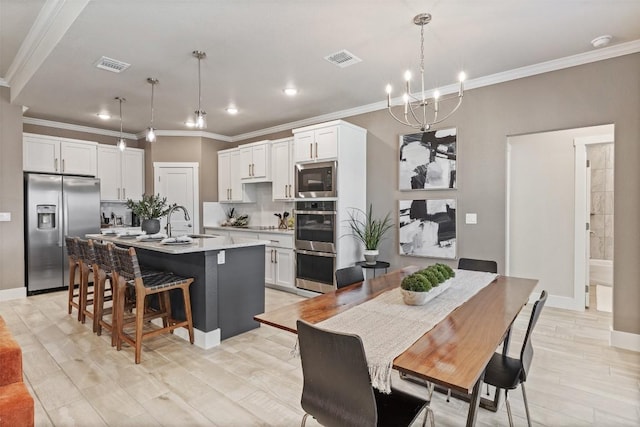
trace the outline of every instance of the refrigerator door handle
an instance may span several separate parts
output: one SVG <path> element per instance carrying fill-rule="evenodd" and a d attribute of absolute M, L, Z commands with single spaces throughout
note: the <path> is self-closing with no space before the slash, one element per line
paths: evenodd
<path fill-rule="evenodd" d="M 62 201 L 63 195 L 59 193 L 58 198 L 58 206 L 56 210 L 56 214 L 58 217 L 56 223 L 56 225 L 58 229 L 58 234 L 59 238 L 58 243 L 58 247 L 63 247 L 64 245 L 64 241 L 63 230 L 66 229 L 66 224 L 62 228 L 60 221 L 60 216 L 62 213 L 63 199 Z M 64 215 L 63 220 L 66 221 L 66 215 Z"/>
<path fill-rule="evenodd" d="M 64 241 L 63 230 L 68 230 L 69 228 L 69 223 L 68 219 L 69 215 L 68 208 L 68 204 L 67 195 L 63 193 L 61 197 L 63 198 L 61 206 L 58 210 L 62 210 L 63 221 L 64 223 L 64 227 L 59 227 L 60 231 L 60 242 L 59 246 L 63 246 Z"/>

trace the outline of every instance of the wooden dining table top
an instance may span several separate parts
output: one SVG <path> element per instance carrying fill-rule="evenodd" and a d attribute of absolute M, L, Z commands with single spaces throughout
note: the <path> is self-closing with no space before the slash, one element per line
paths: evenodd
<path fill-rule="evenodd" d="M 483 372 L 488 362 L 500 344 L 537 284 L 537 280 L 504 276 L 498 276 L 495 280 L 453 311 L 444 319 L 393 360 L 393 367 L 401 372 L 427 380 L 459 392 L 470 393 Z M 254 317 L 256 321 L 295 333 L 298 318 L 313 324 L 320 322 L 376 297 L 386 291 L 400 286 L 402 279 L 420 269 L 410 266 L 343 288 L 295 303 Z"/>

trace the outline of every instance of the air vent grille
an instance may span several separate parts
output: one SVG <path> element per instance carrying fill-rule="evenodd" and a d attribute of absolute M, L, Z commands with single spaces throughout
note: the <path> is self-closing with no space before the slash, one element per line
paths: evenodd
<path fill-rule="evenodd" d="M 348 51 L 343 49 L 343 50 L 337 52 L 327 56 L 324 59 L 337 66 L 343 68 L 353 65 L 362 61 L 361 59 L 357 57 L 353 54 Z"/>
<path fill-rule="evenodd" d="M 119 73 L 125 70 L 130 67 L 130 64 L 110 58 L 103 56 L 96 64 L 97 68 L 117 73 Z"/>

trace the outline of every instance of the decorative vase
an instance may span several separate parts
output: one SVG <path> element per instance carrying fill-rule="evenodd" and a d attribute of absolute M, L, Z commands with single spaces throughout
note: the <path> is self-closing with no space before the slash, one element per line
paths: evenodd
<path fill-rule="evenodd" d="M 142 219 L 141 227 L 142 231 L 146 232 L 147 235 L 155 234 L 159 232 L 160 230 L 160 220 L 158 219 L 144 219 L 143 221 Z"/>
<path fill-rule="evenodd" d="M 403 300 L 405 304 L 415 306 L 424 305 L 427 301 L 431 299 L 429 294 L 431 292 L 420 292 L 410 291 L 403 289 L 401 289 Z"/>
<path fill-rule="evenodd" d="M 369 265 L 375 265 L 377 261 L 377 258 L 380 252 L 376 249 L 372 250 L 365 250 L 363 253 L 365 260 L 366 264 Z"/>

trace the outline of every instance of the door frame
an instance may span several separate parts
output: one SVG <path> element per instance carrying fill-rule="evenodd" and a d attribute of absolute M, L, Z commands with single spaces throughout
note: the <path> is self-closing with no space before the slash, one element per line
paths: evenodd
<path fill-rule="evenodd" d="M 575 197 L 574 208 L 575 217 L 574 222 L 574 302 L 577 310 L 580 305 L 584 311 L 585 288 L 588 278 L 587 269 L 589 268 L 587 256 L 587 250 L 589 243 L 587 236 L 586 224 L 590 222 L 590 218 L 587 214 L 587 209 L 585 209 L 587 201 L 587 192 L 591 190 L 587 186 L 587 161 L 586 146 L 594 144 L 613 143 L 615 148 L 614 130 L 612 126 L 612 132 L 603 134 L 574 138 L 575 156 L 575 185 L 574 195 Z"/>
<path fill-rule="evenodd" d="M 200 213 L 199 190 L 199 162 L 153 162 L 154 174 L 154 181 L 153 179 L 154 189 L 153 194 L 157 194 L 155 187 L 160 175 L 159 174 L 160 169 L 169 168 L 191 168 L 193 171 L 193 185 L 194 205 L 194 209 L 192 213 L 194 233 L 200 233 L 200 225 L 199 221 Z"/>

